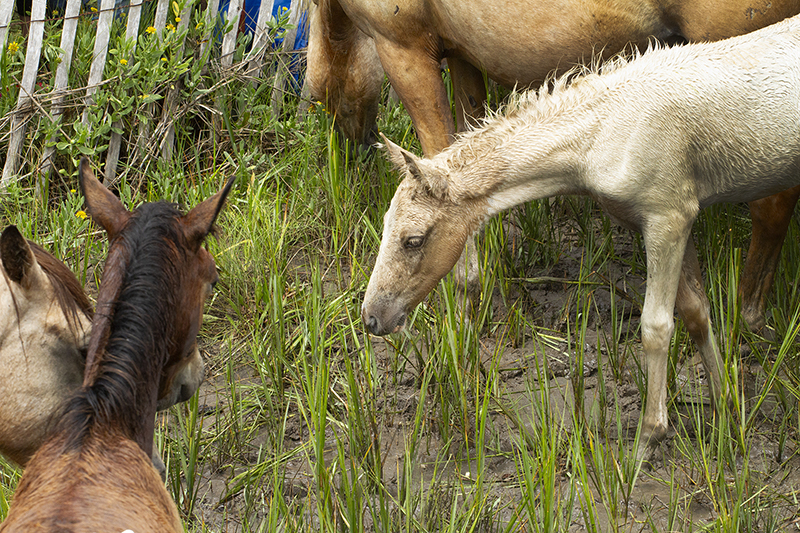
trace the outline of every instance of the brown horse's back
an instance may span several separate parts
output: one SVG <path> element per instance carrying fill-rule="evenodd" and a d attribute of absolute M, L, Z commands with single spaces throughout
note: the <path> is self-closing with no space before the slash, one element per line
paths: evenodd
<path fill-rule="evenodd" d="M 98 437 L 93 435 L 86 442 L 81 451 L 63 451 L 63 440 L 49 441 L 30 462 L 14 496 L 13 504 L 6 520 L 0 527 L 1 532 L 85 532 L 90 533 L 133 531 L 137 533 L 183 532 L 175 506 L 152 462 L 137 444 L 118 435 Z"/>

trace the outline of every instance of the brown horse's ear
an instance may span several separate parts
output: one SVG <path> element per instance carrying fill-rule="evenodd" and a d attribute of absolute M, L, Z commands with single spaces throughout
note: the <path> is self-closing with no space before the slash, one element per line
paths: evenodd
<path fill-rule="evenodd" d="M 114 238 L 126 225 L 131 215 L 116 196 L 98 181 L 91 169 L 90 161 L 83 156 L 79 164 L 80 184 L 89 215 L 107 231 L 110 240 Z"/>
<path fill-rule="evenodd" d="M 434 168 L 426 159 L 421 158 L 397 145 L 380 133 L 384 143 L 383 146 L 387 151 L 391 160 L 397 167 L 406 171 L 408 175 L 418 181 L 427 191 L 431 195 L 440 200 L 450 200 L 448 182 L 438 169 Z"/>
<path fill-rule="evenodd" d="M 12 225 L 6 228 L 0 236 L 0 259 L 9 279 L 25 289 L 29 289 L 38 278 L 39 269 L 38 264 L 28 243 L 19 231 L 16 226 Z"/>
<path fill-rule="evenodd" d="M 211 230 L 216 219 L 223 206 L 226 199 L 235 181 L 235 177 L 231 177 L 222 190 L 199 204 L 183 217 L 183 222 L 185 229 L 185 234 L 190 247 L 195 250 L 199 249 L 205 238 Z"/>

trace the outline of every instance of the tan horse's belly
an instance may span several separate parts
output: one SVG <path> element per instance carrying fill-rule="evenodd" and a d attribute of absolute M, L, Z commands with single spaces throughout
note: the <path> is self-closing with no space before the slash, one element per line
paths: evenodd
<path fill-rule="evenodd" d="M 660 0 L 664 8 L 681 27 L 681 32 L 689 41 L 713 41 L 752 32 L 794 15 L 800 12 L 800 0 Z"/>
<path fill-rule="evenodd" d="M 675 33 L 656 6 L 650 2 L 624 1 L 611 8 L 608 2 L 574 0 L 541 2 L 520 1 L 490 2 L 475 0 L 467 0 L 459 2 L 449 1 L 432 2 L 438 5 L 437 15 L 431 29 L 441 36 L 446 55 L 460 57 L 483 69 L 492 80 L 507 86 L 525 86 L 542 82 L 554 69 L 562 72 L 580 63 L 588 63 L 599 54 L 606 57 L 622 51 L 629 42 L 643 47 L 652 36 L 665 40 Z"/>

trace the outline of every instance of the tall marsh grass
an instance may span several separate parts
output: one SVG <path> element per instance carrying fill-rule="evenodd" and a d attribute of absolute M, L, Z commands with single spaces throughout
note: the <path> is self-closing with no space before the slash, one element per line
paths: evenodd
<path fill-rule="evenodd" d="M 410 316 L 407 330 L 383 340 L 369 337 L 360 323 L 360 304 L 379 244 L 383 215 L 400 177 L 380 153 L 355 156 L 337 139 L 333 119 L 316 105 L 300 120 L 292 110 L 309 102 L 289 100 L 289 113 L 271 115 L 269 91 L 243 82 L 226 91 L 242 104 L 226 111 L 224 132 L 202 124 L 178 124 L 174 163 L 149 163 L 140 174 L 130 168 L 116 187 L 127 206 L 160 199 L 194 205 L 234 174 L 238 179 L 209 247 L 221 272 L 219 288 L 208 308 L 200 337 L 210 373 L 199 396 L 159 417 L 158 442 L 168 468 L 167 484 L 189 531 L 551 532 L 556 531 L 780 531 L 797 524 L 800 493 L 800 370 L 796 336 L 800 327 L 798 224 L 792 221 L 764 335 L 746 331 L 738 315 L 736 290 L 750 223 L 742 205 L 708 209 L 696 224 L 696 237 L 725 368 L 724 379 L 730 402 L 714 412 L 688 336 L 678 327 L 672 347 L 670 406 L 674 433 L 648 463 L 636 457 L 640 396 L 646 388 L 637 330 L 645 275 L 642 239 L 615 227 L 586 198 L 559 198 L 531 203 L 490 221 L 481 233 L 483 298 L 471 320 L 464 318 L 453 280 L 447 280 Z M 66 262 L 95 295 L 107 243 L 98 227 L 76 215 L 83 205 L 74 176 L 66 173 L 63 184 L 51 184 L 46 203 L 34 196 L 34 183 L 23 180 L 1 196 L 0 225 L 15 224 Z M 417 150 L 410 121 L 400 105 L 382 107 L 379 128 L 395 141 Z M 20 470 L 4 462 L 0 471 L 0 517 L 5 516 Z"/>

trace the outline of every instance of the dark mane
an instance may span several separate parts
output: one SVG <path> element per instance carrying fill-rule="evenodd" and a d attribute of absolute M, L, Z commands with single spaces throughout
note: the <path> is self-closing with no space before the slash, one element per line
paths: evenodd
<path fill-rule="evenodd" d="M 94 317 L 91 304 L 77 278 L 71 270 L 42 247 L 32 241 L 28 242 L 36 260 L 48 277 L 54 290 L 57 302 L 65 317 L 72 332 L 78 335 L 78 320 L 81 313 L 90 320 Z"/>
<path fill-rule="evenodd" d="M 161 368 L 166 361 L 169 348 L 159 339 L 172 339 L 175 322 L 169 311 L 176 308 L 174 289 L 178 277 L 179 251 L 186 248 L 185 238 L 179 230 L 177 221 L 181 214 L 173 205 L 160 202 L 142 205 L 133 215 L 123 232 L 112 241 L 105 266 L 92 329 L 84 385 L 65 405 L 64 413 L 56 429 L 66 435 L 66 447 L 71 448 L 79 446 L 96 421 L 115 421 L 125 428 L 135 428 L 142 424 L 143 415 L 135 408 L 144 402 L 137 400 L 137 384 L 159 382 Z"/>

